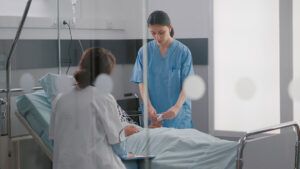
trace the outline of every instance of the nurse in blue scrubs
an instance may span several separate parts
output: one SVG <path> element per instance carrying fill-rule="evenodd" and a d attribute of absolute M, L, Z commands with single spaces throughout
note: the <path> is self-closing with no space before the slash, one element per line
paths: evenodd
<path fill-rule="evenodd" d="M 165 127 L 182 128 L 192 128 L 191 100 L 187 99 L 182 89 L 184 80 L 190 75 L 194 73 L 191 53 L 187 46 L 173 38 L 174 34 L 174 30 L 171 24 L 169 16 L 163 11 L 153 11 L 147 20 L 148 28 L 154 39 L 147 43 L 148 55 L 148 91 L 149 95 L 147 107 L 150 119 L 153 124 L 161 124 Z M 139 90 L 143 100 L 144 98 L 143 65 L 143 49 L 146 45 L 139 50 L 133 70 L 132 74 L 131 81 L 139 85 Z M 161 113 L 162 120 L 158 118 Z"/>

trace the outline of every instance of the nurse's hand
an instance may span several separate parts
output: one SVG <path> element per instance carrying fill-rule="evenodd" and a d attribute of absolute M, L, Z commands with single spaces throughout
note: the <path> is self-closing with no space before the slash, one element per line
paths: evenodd
<path fill-rule="evenodd" d="M 176 105 L 170 108 L 170 109 L 163 113 L 162 118 L 163 119 L 172 119 L 176 117 L 178 112 L 179 112 L 180 108 L 180 107 Z"/>
<path fill-rule="evenodd" d="M 157 113 L 155 109 L 152 105 L 148 105 L 149 119 L 150 117 L 151 121 L 157 121 Z"/>

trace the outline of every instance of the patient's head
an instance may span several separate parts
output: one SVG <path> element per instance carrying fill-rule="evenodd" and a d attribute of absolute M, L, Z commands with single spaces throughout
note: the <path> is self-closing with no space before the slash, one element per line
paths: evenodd
<path fill-rule="evenodd" d="M 95 79 L 96 81 L 97 76 L 103 73 L 110 75 L 113 69 L 116 62 L 114 55 L 108 50 L 103 48 L 89 48 L 82 54 L 81 59 L 79 65 L 79 69 L 75 72 L 74 77 L 76 81 L 79 88 L 84 88 L 90 85 L 94 85 Z"/>

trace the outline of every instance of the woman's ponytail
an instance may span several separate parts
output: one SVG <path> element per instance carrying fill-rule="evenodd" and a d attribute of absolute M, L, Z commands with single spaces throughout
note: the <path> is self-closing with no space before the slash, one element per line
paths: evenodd
<path fill-rule="evenodd" d="M 74 74 L 74 77 L 77 83 L 77 85 L 79 88 L 83 88 L 87 87 L 90 83 L 90 75 L 89 71 L 87 71 L 83 69 L 81 69 L 77 70 Z"/>
<path fill-rule="evenodd" d="M 107 74 L 111 74 L 113 68 L 116 63 L 115 57 L 114 56 L 109 50 L 102 48 L 88 48 L 83 54 L 81 58 L 78 70 L 73 75 L 76 81 L 79 88 L 84 88 L 88 86 L 93 86 L 95 81 L 98 76 L 99 75 L 103 73 Z"/>

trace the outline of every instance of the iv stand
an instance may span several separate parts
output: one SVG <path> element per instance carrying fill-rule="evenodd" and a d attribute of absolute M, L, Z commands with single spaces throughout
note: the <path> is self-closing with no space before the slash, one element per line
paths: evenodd
<path fill-rule="evenodd" d="M 6 116 L 7 120 L 7 128 L 6 135 L 8 135 L 10 139 L 11 137 L 11 126 L 10 115 L 11 107 L 10 103 L 11 95 L 10 87 L 11 79 L 10 72 L 11 74 L 11 58 L 15 48 L 18 41 L 23 28 L 23 26 L 27 17 L 27 16 L 31 3 L 32 0 L 28 0 L 27 4 L 24 11 L 21 21 L 19 26 L 14 40 L 9 53 L 6 64 L 6 95 L 7 107 L 6 112 L 7 112 Z"/>
<path fill-rule="evenodd" d="M 11 58 L 13 54 L 15 48 L 18 41 L 23 28 L 23 26 L 27 17 L 28 11 L 29 11 L 32 0 L 28 0 L 26 6 L 20 23 L 14 40 L 11 47 L 9 54 L 7 58 L 6 67 L 6 103 L 7 101 L 6 108 L 6 130 L 4 134 L 5 135 L 7 135 L 9 140 L 10 140 L 12 136 L 11 129 L 11 88 L 10 90 L 11 77 L 10 72 L 11 74 Z M 9 160 L 12 156 L 12 149 L 10 145 L 10 141 L 8 141 L 8 158 Z"/>

